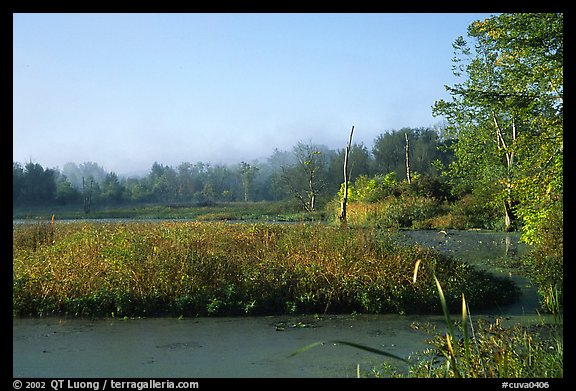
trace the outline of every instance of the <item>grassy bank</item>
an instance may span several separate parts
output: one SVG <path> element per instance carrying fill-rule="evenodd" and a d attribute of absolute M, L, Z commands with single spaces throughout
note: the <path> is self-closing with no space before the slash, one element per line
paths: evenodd
<path fill-rule="evenodd" d="M 497 278 L 433 251 L 416 246 L 399 246 L 385 232 L 373 229 L 356 229 L 344 231 L 332 226 L 309 224 L 238 224 L 189 222 L 79 223 L 15 225 L 13 231 L 13 295 L 14 314 L 20 316 L 64 313 L 82 316 L 224 315 L 239 314 L 368 312 L 373 313 L 436 313 L 440 310 L 431 275 L 427 270 L 433 270 L 445 288 L 446 298 L 451 309 L 458 309 L 460 295 L 464 292 L 472 308 L 507 304 L 516 299 L 519 290 L 511 281 Z M 411 282 L 414 265 L 419 258 L 426 266 L 416 283 Z"/>

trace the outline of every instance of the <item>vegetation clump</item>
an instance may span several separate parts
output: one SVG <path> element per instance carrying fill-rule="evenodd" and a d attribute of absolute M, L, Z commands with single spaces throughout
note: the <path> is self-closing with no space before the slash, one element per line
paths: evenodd
<path fill-rule="evenodd" d="M 472 308 L 509 304 L 517 298 L 520 290 L 509 280 L 500 278 L 426 248 L 396 244 L 385 231 L 374 229 L 356 229 L 342 230 L 332 226 L 317 224 L 234 224 L 219 222 L 180 222 L 82 223 L 54 224 L 53 240 L 36 242 L 29 238 L 39 230 L 34 224 L 15 224 L 13 231 L 13 314 L 21 316 L 64 313 L 81 316 L 227 315 L 297 313 L 349 313 L 353 311 L 371 313 L 430 313 L 439 311 L 430 273 L 423 271 L 416 285 L 411 282 L 414 262 L 420 260 L 428 265 L 445 287 L 447 303 L 452 308 L 458 308 L 458 300 L 462 292 L 468 296 Z"/>

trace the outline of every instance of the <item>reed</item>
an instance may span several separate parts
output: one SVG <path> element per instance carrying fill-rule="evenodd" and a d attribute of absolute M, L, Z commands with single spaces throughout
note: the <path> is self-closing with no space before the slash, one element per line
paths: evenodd
<path fill-rule="evenodd" d="M 563 347 L 562 328 L 559 322 L 528 327 L 517 325 L 505 328 L 500 317 L 492 323 L 483 320 L 479 320 L 475 331 L 470 319 L 468 306 L 464 294 L 462 294 L 461 321 L 456 330 L 445 303 L 442 285 L 435 279 L 437 291 L 442 305 L 447 331 L 444 336 L 433 331 L 434 338 L 430 341 L 434 348 L 415 355 L 417 362 L 412 364 L 409 370 L 409 377 L 461 377 L 486 378 L 490 377 L 525 378 L 540 378 L 563 377 Z M 385 371 L 389 376 L 403 377 L 388 364 Z M 413 281 L 416 281 L 420 262 L 416 261 Z"/>

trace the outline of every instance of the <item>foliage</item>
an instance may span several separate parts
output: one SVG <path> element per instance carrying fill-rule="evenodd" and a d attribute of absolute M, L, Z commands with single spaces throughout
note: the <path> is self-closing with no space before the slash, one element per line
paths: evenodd
<path fill-rule="evenodd" d="M 541 231 L 546 230 L 551 220 L 562 218 L 563 204 L 563 162 L 562 155 L 556 155 L 552 161 L 543 162 L 535 175 L 528 176 L 519 181 L 516 185 L 518 192 L 519 203 L 516 208 L 517 214 L 522 220 L 523 241 L 530 244 L 537 245 L 543 244 L 542 240 L 544 237 Z"/>
<path fill-rule="evenodd" d="M 530 277 L 536 284 L 540 295 L 542 299 L 542 306 L 545 311 L 557 314 L 561 312 L 563 307 L 563 217 L 562 210 L 554 209 L 546 218 L 543 223 L 539 224 L 539 228 L 537 234 L 539 238 L 537 247 L 524 259 L 524 263 Z"/>
<path fill-rule="evenodd" d="M 434 176 L 438 174 L 432 165 L 434 161 L 439 160 L 446 164 L 451 161 L 450 153 L 441 148 L 444 143 L 438 130 L 430 128 L 403 128 L 397 131 L 395 130 L 381 134 L 375 139 L 372 151 L 374 158 L 374 171 L 381 173 L 395 172 L 398 178 L 406 179 L 405 156 L 405 134 L 409 138 L 411 153 L 411 171 L 416 171 L 429 176 Z"/>
<path fill-rule="evenodd" d="M 348 160 L 349 168 L 349 177 L 351 182 L 360 176 L 368 176 L 372 171 L 372 157 L 370 152 L 364 144 L 353 143 L 351 146 Z M 336 152 L 329 160 L 328 174 L 329 182 L 327 185 L 327 190 L 333 193 L 337 191 L 343 180 L 343 167 L 345 148 L 343 148 L 336 151 Z"/>
<path fill-rule="evenodd" d="M 464 196 L 452 205 L 451 211 L 452 215 L 458 220 L 464 222 L 462 229 L 478 228 L 494 230 L 503 228 L 500 210 L 496 205 L 492 204 L 485 194 L 479 193 L 472 193 Z"/>
<path fill-rule="evenodd" d="M 448 120 L 447 135 L 456 139 L 452 146 L 457 160 L 450 165 L 450 175 L 473 188 L 490 186 L 493 201 L 502 205 L 507 228 L 512 227 L 517 214 L 531 232 L 555 205 L 554 200 L 561 198 L 562 189 L 563 79 L 563 14 L 535 14 L 523 13 L 518 14 L 504 14 L 473 23 L 468 30 L 468 35 L 474 42 L 474 53 L 464 38 L 459 37 L 454 44 L 455 52 L 453 71 L 456 76 L 464 78 L 463 82 L 447 88 L 452 97 L 451 101 L 438 100 L 434 106 L 434 115 L 444 115 Z M 526 238 L 531 241 L 529 233 Z"/>
<path fill-rule="evenodd" d="M 363 226 L 368 225 L 380 227 L 407 228 L 468 228 L 480 226 L 484 228 L 494 222 L 492 213 L 478 214 L 487 205 L 474 202 L 470 206 L 464 197 L 461 203 L 454 203 L 451 207 L 447 203 L 452 199 L 447 185 L 442 179 L 414 172 L 410 184 L 405 181 L 398 182 L 396 172 L 391 172 L 385 175 L 378 175 L 371 178 L 360 176 L 348 187 L 349 193 L 348 219 L 350 224 Z M 332 216 L 336 212 L 337 204 L 336 200 L 326 206 Z M 343 197 L 343 186 L 338 194 L 338 200 Z"/>
<path fill-rule="evenodd" d="M 242 161 L 239 166 L 239 170 L 241 174 L 244 193 L 244 201 L 247 201 L 252 198 L 252 191 L 253 193 L 252 185 L 254 181 L 254 178 L 259 168 L 246 162 Z"/>
<path fill-rule="evenodd" d="M 40 164 L 29 162 L 23 168 L 19 163 L 13 162 L 13 202 L 28 205 L 32 203 L 41 204 L 47 204 L 53 202 L 56 198 L 56 192 L 57 188 L 56 181 L 56 171 L 52 169 L 44 169 Z"/>
<path fill-rule="evenodd" d="M 391 172 L 385 175 L 378 175 L 372 178 L 371 179 L 364 175 L 358 177 L 353 184 L 349 184 L 348 191 L 348 202 L 374 202 L 383 198 L 389 195 L 398 195 L 397 187 L 398 185 L 395 172 Z M 338 194 L 339 199 L 342 199 L 344 190 L 343 183 Z"/>
<path fill-rule="evenodd" d="M 312 143 L 299 142 L 294 148 L 293 151 L 296 163 L 290 166 L 282 166 L 282 178 L 286 186 L 287 191 L 300 201 L 304 209 L 309 212 L 313 212 L 316 210 L 318 197 L 323 194 L 327 183 L 327 158 L 319 146 Z"/>
<path fill-rule="evenodd" d="M 508 304 L 517 298 L 518 289 L 509 279 L 501 279 L 428 249 L 397 244 L 380 230 L 342 230 L 331 226 L 302 224 L 292 225 L 158 222 L 117 224 L 80 223 L 56 224 L 52 242 L 33 242 L 29 237 L 33 234 L 29 224 L 15 225 L 13 231 L 13 302 L 15 315 L 47 315 L 53 313 L 67 313 L 82 316 L 123 315 L 187 315 L 263 314 L 291 312 L 316 313 L 322 312 L 425 313 L 439 310 L 433 289 L 427 288 L 432 276 L 424 272 L 417 286 L 410 283 L 413 264 L 418 258 L 432 265 L 439 280 L 445 285 L 446 299 L 450 308 L 457 308 L 460 291 L 475 299 L 469 305 L 478 307 Z"/>

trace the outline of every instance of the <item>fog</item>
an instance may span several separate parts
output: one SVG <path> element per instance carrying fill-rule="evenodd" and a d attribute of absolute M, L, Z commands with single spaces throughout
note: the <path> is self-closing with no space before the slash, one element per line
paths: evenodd
<path fill-rule="evenodd" d="M 22 164 L 30 161 L 52 168 L 61 168 L 67 163 L 96 162 L 107 170 L 123 175 L 145 174 L 155 162 L 176 167 L 181 162 L 202 162 L 225 165 L 264 159 L 276 149 L 289 150 L 300 141 L 322 144 L 333 150 L 345 147 L 351 126 L 355 126 L 354 142 L 371 147 L 375 138 L 384 132 L 409 127 L 431 127 L 442 120 L 431 115 L 431 107 L 436 100 L 448 97 L 443 85 L 455 82 L 451 71 L 452 43 L 473 22 L 490 14 L 13 14 L 13 160 Z"/>

